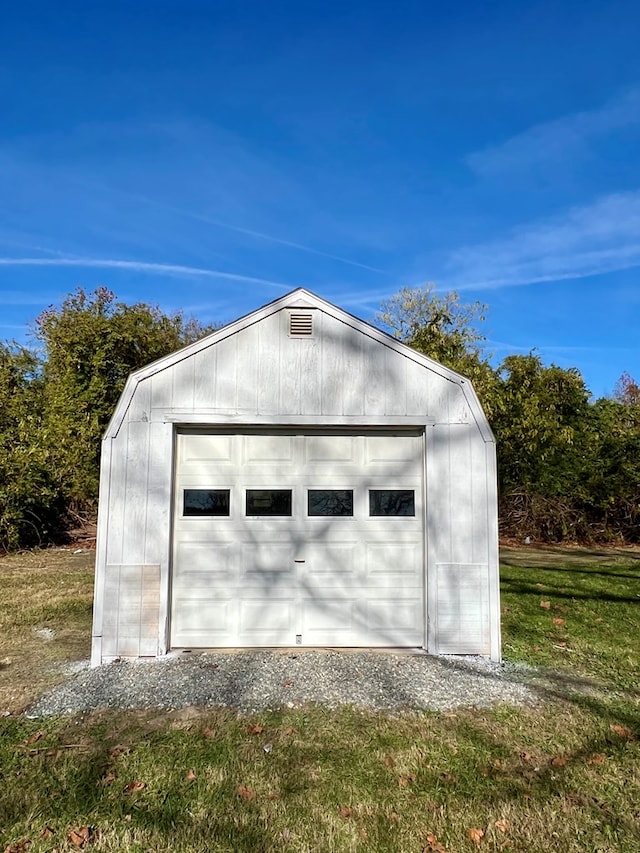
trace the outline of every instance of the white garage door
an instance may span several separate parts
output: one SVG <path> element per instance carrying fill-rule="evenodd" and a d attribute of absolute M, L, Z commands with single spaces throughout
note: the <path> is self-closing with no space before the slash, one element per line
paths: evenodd
<path fill-rule="evenodd" d="M 424 574 L 423 435 L 418 432 L 372 432 L 296 431 L 225 433 L 184 432 L 177 435 L 177 449 L 171 623 L 171 647 L 286 646 L 422 646 L 424 641 Z"/>

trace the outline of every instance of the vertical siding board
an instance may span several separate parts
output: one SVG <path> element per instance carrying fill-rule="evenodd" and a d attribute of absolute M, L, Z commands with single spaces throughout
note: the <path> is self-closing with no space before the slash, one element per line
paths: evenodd
<path fill-rule="evenodd" d="M 217 353 L 217 366 L 215 378 L 215 400 L 214 407 L 221 412 L 235 413 L 237 409 L 237 387 L 238 383 L 237 364 L 237 334 L 221 341 L 216 345 Z"/>
<path fill-rule="evenodd" d="M 159 579 L 160 600 L 158 619 L 158 649 L 160 654 L 167 653 L 169 640 L 169 621 L 172 554 L 173 501 L 175 458 L 174 430 L 171 424 L 162 424 L 157 426 L 152 437 L 153 445 L 153 464 L 151 474 L 154 487 L 153 503 L 148 510 L 156 509 L 158 513 L 157 523 L 159 528 L 158 544 L 149 555 L 148 563 L 158 564 L 160 568 Z M 153 470 L 157 462 L 158 467 L 157 478 Z"/>
<path fill-rule="evenodd" d="M 271 316 L 258 325 L 258 351 L 256 355 L 258 366 L 257 410 L 260 415 L 272 415 L 278 412 L 279 400 L 280 368 L 280 315 L 284 312 L 280 312 Z"/>
<path fill-rule="evenodd" d="M 500 593 L 499 576 L 498 514 L 496 445 L 492 442 L 486 442 L 486 467 L 485 480 L 487 513 L 486 517 L 488 540 L 489 584 L 490 582 L 489 603 L 491 634 L 491 658 L 496 661 L 501 659 Z"/>
<path fill-rule="evenodd" d="M 120 601 L 119 596 L 120 568 L 118 565 L 112 565 L 108 564 L 105 568 L 105 577 L 104 594 L 105 608 L 103 626 L 102 657 L 117 656 L 118 640 L 118 613 Z"/>
<path fill-rule="evenodd" d="M 436 380 L 429 383 L 429 399 L 428 403 L 430 416 L 434 418 L 435 422 L 443 424 L 449 423 L 449 406 L 448 402 L 449 398 L 451 382 L 443 377 L 439 376 L 433 378 Z"/>
<path fill-rule="evenodd" d="M 428 507 L 427 528 L 429 572 L 428 581 L 429 629 L 430 643 L 428 651 L 437 655 L 439 649 L 438 642 L 443 627 L 440 623 L 438 590 L 439 586 L 438 565 L 444 562 L 450 562 L 450 505 L 448 444 L 449 438 L 449 425 L 438 425 L 427 428 L 427 495 Z"/>
<path fill-rule="evenodd" d="M 460 386 L 452 382 L 448 382 L 447 409 L 447 416 L 449 423 L 461 423 L 468 422 L 469 418 L 469 410 L 462 390 Z"/>
<path fill-rule="evenodd" d="M 404 416 L 407 412 L 407 385 L 408 359 L 388 347 L 384 347 L 384 379 L 385 385 L 384 414 Z"/>
<path fill-rule="evenodd" d="M 280 380 L 278 413 L 284 415 L 296 415 L 302 413 L 301 406 L 300 379 L 301 349 L 308 341 L 289 337 L 288 331 L 289 317 L 289 312 L 283 310 L 280 314 L 279 348 L 280 352 Z"/>
<path fill-rule="evenodd" d="M 472 512 L 472 498 L 471 465 L 469 441 L 469 430 L 466 426 L 456 424 L 449 427 L 450 489 L 450 495 L 449 499 L 452 517 L 451 524 L 451 554 L 449 562 L 454 563 L 472 563 L 472 534 L 474 523 Z"/>
<path fill-rule="evenodd" d="M 405 396 L 406 400 L 406 414 L 410 416 L 417 416 L 434 417 L 429 407 L 429 388 L 435 382 L 440 381 L 438 377 L 406 358 L 406 376 L 405 380 L 406 388 Z"/>
<path fill-rule="evenodd" d="M 362 336 L 364 341 L 363 355 L 364 395 L 365 415 L 384 415 L 385 401 L 386 369 L 385 347 L 380 346 L 377 342 Z"/>
<path fill-rule="evenodd" d="M 124 503 L 125 513 L 125 524 L 123 540 L 123 562 L 141 563 L 144 559 L 146 532 L 149 450 L 149 423 L 131 422 L 127 425 L 128 441 Z"/>
<path fill-rule="evenodd" d="M 342 339 L 343 359 L 343 374 L 340 385 L 343 396 L 342 410 L 345 416 L 358 416 L 364 414 L 364 401 L 366 380 L 364 358 L 364 334 L 355 334 L 342 323 L 340 333 Z"/>
<path fill-rule="evenodd" d="M 438 562 L 451 562 L 451 550 L 450 511 L 451 501 L 449 471 L 449 429 L 448 425 L 436 425 L 432 428 L 433 434 L 429 464 L 429 478 L 428 489 L 429 511 L 428 527 L 435 558 Z"/>
<path fill-rule="evenodd" d="M 433 426 L 427 425 L 425 429 L 425 490 L 426 498 L 425 502 L 426 576 L 426 627 L 427 635 L 426 650 L 432 653 L 437 653 L 437 577 L 436 571 L 439 541 L 437 524 L 433 521 L 436 502 L 438 498 L 438 469 L 436 461 L 436 450 L 435 431 Z"/>
<path fill-rule="evenodd" d="M 112 439 L 102 441 L 100 468 L 100 500 L 98 510 L 93 614 L 91 664 L 95 666 L 101 663 L 102 655 L 102 641 L 104 630 L 105 586 L 106 578 L 107 552 L 107 544 L 109 536 L 109 509 L 111 505 L 111 461 Z"/>
<path fill-rule="evenodd" d="M 318 323 L 315 317 L 319 312 L 314 312 L 314 337 L 304 340 L 300 340 L 300 376 L 299 380 L 300 394 L 300 413 L 307 415 L 320 415 L 322 408 L 321 381 L 321 363 L 322 350 L 318 337 Z"/>
<path fill-rule="evenodd" d="M 161 416 L 172 407 L 172 372 L 169 368 L 156 373 L 150 378 L 151 386 L 151 409 L 154 416 Z"/>
<path fill-rule="evenodd" d="M 172 466 L 170 462 L 172 450 L 171 443 L 171 426 L 166 424 L 155 423 L 150 426 L 149 445 L 149 461 L 148 484 L 146 507 L 146 536 L 143 563 L 165 565 L 169 555 L 169 534 L 171 527 L 172 477 Z"/>
<path fill-rule="evenodd" d="M 487 470 L 486 445 L 477 429 L 472 429 L 470 433 L 470 451 L 471 457 L 470 476 L 471 496 L 472 546 L 471 563 L 487 563 L 489 548 L 487 520 L 488 511 L 486 482 Z"/>
<path fill-rule="evenodd" d="M 237 350 L 237 375 L 238 379 L 237 396 L 237 409 L 240 414 L 255 415 L 257 411 L 258 379 L 258 360 L 257 355 L 260 342 L 258 328 L 254 325 L 243 331 L 238 337 Z"/>
<path fill-rule="evenodd" d="M 149 419 L 151 406 L 151 383 L 147 378 L 138 383 L 134 394 L 131 403 L 127 417 L 128 421 L 146 421 Z"/>
<path fill-rule="evenodd" d="M 343 343 L 343 336 L 339 327 L 343 325 L 323 314 L 321 330 L 321 351 L 320 360 L 322 401 L 321 406 L 321 413 L 326 416 L 333 415 L 342 415 L 344 411 L 345 381 Z"/>
<path fill-rule="evenodd" d="M 106 550 L 106 564 L 121 564 L 123 556 L 123 543 L 125 527 L 125 504 L 128 446 L 128 431 L 125 425 L 119 432 L 116 438 L 111 439 L 111 486 L 108 510 L 108 538 Z"/>
<path fill-rule="evenodd" d="M 217 347 L 212 345 L 194 355 L 194 411 L 204 410 L 212 408 L 215 398 L 215 387 L 217 368 Z"/>
<path fill-rule="evenodd" d="M 186 358 L 173 366 L 171 373 L 172 379 L 172 408 L 180 410 L 192 411 L 194 404 L 194 358 Z"/>

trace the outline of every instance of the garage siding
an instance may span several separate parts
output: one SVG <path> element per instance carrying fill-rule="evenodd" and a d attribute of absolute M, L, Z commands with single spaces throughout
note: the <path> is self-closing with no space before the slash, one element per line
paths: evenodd
<path fill-rule="evenodd" d="M 109 566 L 135 565 L 159 567 L 161 597 L 158 609 L 158 649 L 165 652 L 168 639 L 174 434 L 177 423 L 217 423 L 261 425 L 292 423 L 298 417 L 301 425 L 312 423 L 314 418 L 361 421 L 365 425 L 395 426 L 411 417 L 424 420 L 427 433 L 426 484 L 428 595 L 430 612 L 429 651 L 438 652 L 437 621 L 448 601 L 446 572 L 488 571 L 492 620 L 497 625 L 497 527 L 495 485 L 495 447 L 486 421 L 479 411 L 471 386 L 456 376 L 376 333 L 338 310 L 320 310 L 306 294 L 270 313 L 256 312 L 256 320 L 240 328 L 230 327 L 212 336 L 212 344 L 197 344 L 131 380 L 133 394 L 121 404 L 115 424 L 107 433 L 103 445 L 94 632 L 94 664 L 114 648 L 106 623 L 101 624 Z M 312 338 L 296 339 L 287 334 L 291 306 L 313 312 L 314 332 Z M 499 657 L 499 628 L 491 628 L 490 649 L 479 635 L 475 651 Z"/>

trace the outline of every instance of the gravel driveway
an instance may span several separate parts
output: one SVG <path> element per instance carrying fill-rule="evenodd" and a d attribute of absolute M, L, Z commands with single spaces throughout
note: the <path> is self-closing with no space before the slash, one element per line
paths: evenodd
<path fill-rule="evenodd" d="M 486 707 L 497 703 L 528 704 L 537 701 L 536 693 L 521 680 L 529 668 L 510 664 L 496 664 L 481 658 L 463 657 L 434 657 L 423 654 L 326 650 L 286 651 L 249 651 L 171 655 L 161 659 L 114 663 L 94 669 L 83 668 L 63 684 L 43 695 L 26 713 L 31 717 L 83 712 L 101 708 L 124 709 L 144 708 L 177 709 L 190 706 L 234 708 L 241 712 L 256 712 L 266 708 L 289 707 L 312 703 L 332 708 L 346 704 L 376 710 L 400 711 L 411 709 L 449 710 L 460 707 Z"/>

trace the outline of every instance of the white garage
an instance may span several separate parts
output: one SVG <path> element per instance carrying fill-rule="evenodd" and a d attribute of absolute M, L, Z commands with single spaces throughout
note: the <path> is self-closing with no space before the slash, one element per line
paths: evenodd
<path fill-rule="evenodd" d="M 402 647 L 438 653 L 471 653 L 500 658 L 495 450 L 492 434 L 469 382 L 307 291 L 297 290 L 196 343 L 131 375 L 103 442 L 92 660 L 94 665 L 123 656 L 158 656 L 170 650 L 230 647 Z"/>

